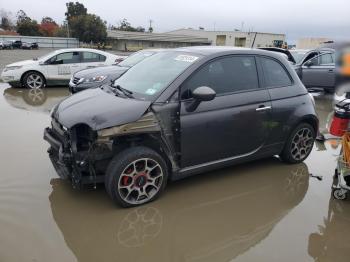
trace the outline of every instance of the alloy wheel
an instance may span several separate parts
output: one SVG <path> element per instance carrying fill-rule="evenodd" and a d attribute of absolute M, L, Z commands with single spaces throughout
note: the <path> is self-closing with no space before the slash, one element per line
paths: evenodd
<path fill-rule="evenodd" d="M 138 159 L 129 164 L 123 171 L 119 178 L 118 185 L 118 191 L 121 198 L 126 202 L 133 205 L 147 202 L 153 198 L 157 194 L 161 188 L 163 181 L 164 174 L 162 168 L 158 162 L 152 159 L 148 158 L 141 158 L 143 159 Z"/>
<path fill-rule="evenodd" d="M 41 87 L 43 86 L 44 82 L 43 78 L 38 74 L 33 73 L 33 74 L 28 75 L 27 79 L 26 80 L 27 86 L 32 89 L 42 88 Z"/>
<path fill-rule="evenodd" d="M 292 157 L 296 160 L 300 160 L 305 158 L 308 155 L 312 148 L 314 139 L 312 131 L 308 128 L 302 128 L 294 135 L 291 146 L 291 153 Z"/>

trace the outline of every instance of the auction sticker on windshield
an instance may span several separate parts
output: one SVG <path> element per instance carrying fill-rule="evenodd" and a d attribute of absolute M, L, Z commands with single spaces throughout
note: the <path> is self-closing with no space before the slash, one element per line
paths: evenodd
<path fill-rule="evenodd" d="M 195 56 L 185 55 L 178 55 L 175 59 L 175 60 L 180 61 L 192 63 L 198 59 L 199 58 Z"/>

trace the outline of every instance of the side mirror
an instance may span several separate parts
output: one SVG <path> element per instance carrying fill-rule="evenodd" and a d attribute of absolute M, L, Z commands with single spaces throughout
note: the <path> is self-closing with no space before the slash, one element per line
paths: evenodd
<path fill-rule="evenodd" d="M 188 102 L 188 103 L 186 106 L 186 110 L 189 112 L 193 112 L 199 105 L 202 101 L 209 101 L 213 100 L 216 96 L 216 93 L 212 88 L 204 86 L 203 86 L 196 88 L 192 93 L 193 100 Z"/>
<path fill-rule="evenodd" d="M 309 60 L 305 62 L 304 65 L 304 66 L 309 67 L 313 65 L 313 62 L 310 60 Z"/>
<path fill-rule="evenodd" d="M 204 101 L 210 101 L 214 99 L 216 95 L 216 92 L 211 88 L 206 86 L 202 86 L 197 88 L 193 91 L 192 95 L 195 100 Z"/>

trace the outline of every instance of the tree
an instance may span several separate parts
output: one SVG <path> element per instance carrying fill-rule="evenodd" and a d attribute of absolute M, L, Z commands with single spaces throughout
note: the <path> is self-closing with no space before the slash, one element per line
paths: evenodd
<path fill-rule="evenodd" d="M 21 34 L 19 35 L 32 36 L 40 36 L 41 34 L 39 28 L 39 26 L 36 20 L 33 20 L 29 17 L 26 14 L 23 10 L 21 10 L 17 12 L 17 33 Z"/>
<path fill-rule="evenodd" d="M 0 23 L 1 21 L 0 27 L 4 29 L 5 30 L 12 30 L 14 26 L 14 24 L 12 18 L 12 13 L 5 10 L 6 9 L 1 9 L 0 12 L 0 19 L 1 17 Z"/>
<path fill-rule="evenodd" d="M 23 10 L 19 10 L 16 15 L 17 19 L 17 23 L 20 23 L 28 19 L 30 19 L 27 15 Z"/>
<path fill-rule="evenodd" d="M 41 24 L 50 23 L 58 25 L 57 24 L 51 17 L 43 17 L 41 23 Z"/>
<path fill-rule="evenodd" d="M 78 2 L 68 2 L 70 3 L 66 3 L 67 8 L 67 12 L 65 14 L 67 21 L 70 22 L 70 21 L 73 17 L 84 16 L 82 15 L 87 15 L 87 8 L 84 7 L 84 5 Z"/>
<path fill-rule="evenodd" d="M 55 21 L 52 18 L 48 17 L 43 17 L 40 26 L 40 31 L 43 36 L 48 36 L 50 37 L 54 36 L 56 31 L 57 31 L 59 27 Z"/>
<path fill-rule="evenodd" d="M 59 26 L 55 32 L 54 32 L 53 36 L 58 37 L 67 37 L 68 35 L 67 24 L 62 24 L 64 25 Z"/>
<path fill-rule="evenodd" d="M 88 14 L 79 16 L 76 17 L 72 17 L 70 21 L 70 28 L 72 32 L 72 36 L 77 38 L 83 42 L 91 42 L 96 43 L 105 41 L 107 36 L 107 29 L 106 24 L 100 17 L 93 14 Z"/>
<path fill-rule="evenodd" d="M 119 26 L 116 27 L 112 26 L 112 30 L 128 31 L 135 32 L 145 32 L 145 28 L 140 26 L 136 27 L 136 28 L 132 26 L 131 25 L 127 20 L 127 19 L 124 18 L 119 22 Z"/>

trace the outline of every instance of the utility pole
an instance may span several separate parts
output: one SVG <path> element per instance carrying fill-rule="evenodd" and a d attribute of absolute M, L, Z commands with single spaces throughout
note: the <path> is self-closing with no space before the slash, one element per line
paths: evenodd
<path fill-rule="evenodd" d="M 68 6 L 69 7 L 68 3 L 66 3 L 67 11 L 67 31 L 68 39 L 70 37 L 69 24 L 68 16 L 69 12 L 68 8 L 69 10 Z"/>
<path fill-rule="evenodd" d="M 152 33 L 153 32 L 153 28 L 152 25 L 153 21 L 151 18 L 149 21 L 149 32 Z"/>

